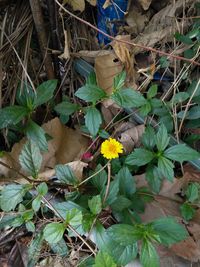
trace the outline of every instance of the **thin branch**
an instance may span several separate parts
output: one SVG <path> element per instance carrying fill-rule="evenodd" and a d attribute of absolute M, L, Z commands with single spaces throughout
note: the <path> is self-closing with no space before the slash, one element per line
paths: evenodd
<path fill-rule="evenodd" d="M 167 53 L 167 52 L 162 51 L 155 49 L 154 48 L 145 46 L 140 44 L 136 44 L 132 42 L 127 41 L 120 39 L 120 40 L 110 35 L 99 29 L 90 23 L 77 16 L 62 6 L 62 4 L 60 4 L 58 0 L 55 0 L 55 1 L 60 7 L 63 10 L 68 14 L 74 18 L 87 25 L 92 28 L 98 32 L 111 39 L 112 40 L 130 45 L 136 47 L 142 48 L 142 49 L 156 53 L 179 60 L 182 60 L 186 62 L 189 62 L 196 65 L 200 66 L 200 63 L 197 62 L 191 59 L 189 59 L 179 56 Z"/>

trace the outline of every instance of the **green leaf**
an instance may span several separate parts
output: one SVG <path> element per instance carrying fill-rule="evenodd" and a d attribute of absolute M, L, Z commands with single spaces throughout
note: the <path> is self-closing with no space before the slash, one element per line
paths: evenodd
<path fill-rule="evenodd" d="M 194 97 L 199 96 L 200 94 L 200 85 L 197 80 L 193 80 L 188 88 L 187 93 L 190 95 L 194 95 Z"/>
<path fill-rule="evenodd" d="M 19 157 L 19 161 L 23 169 L 34 178 L 36 178 L 39 172 L 42 162 L 42 156 L 38 147 L 31 139 L 30 141 L 25 144 L 23 148 Z"/>
<path fill-rule="evenodd" d="M 191 108 L 190 108 L 189 112 L 187 114 L 187 119 L 191 120 L 198 119 L 200 118 L 200 106 L 198 105 L 199 106 L 195 106 Z"/>
<path fill-rule="evenodd" d="M 106 131 L 102 129 L 98 131 L 100 132 L 98 134 L 100 135 L 98 136 L 104 139 L 108 139 L 110 136 L 110 134 Z"/>
<path fill-rule="evenodd" d="M 110 183 L 109 191 L 108 195 L 106 199 L 105 205 L 110 205 L 116 200 L 118 192 L 119 192 L 119 181 L 117 180 L 115 180 Z M 102 190 L 101 195 L 102 199 L 104 198 L 106 190 L 106 188 L 102 188 L 104 189 Z"/>
<path fill-rule="evenodd" d="M 158 267 L 160 266 L 159 261 L 159 257 L 156 251 L 156 250 L 152 244 L 152 243 L 146 240 L 145 239 L 142 243 L 141 251 L 140 256 L 140 260 L 142 264 L 143 267 Z"/>
<path fill-rule="evenodd" d="M 31 189 L 32 186 L 30 185 L 25 185 L 13 184 L 9 184 L 11 185 L 4 186 L 1 192 L 1 202 L 0 200 L 1 208 L 2 210 L 7 212 L 13 210 L 14 210 L 18 203 L 22 202 L 23 198 L 27 191 Z"/>
<path fill-rule="evenodd" d="M 147 100 L 143 97 L 141 93 L 132 89 L 123 89 L 121 90 L 116 92 L 111 95 L 111 97 L 118 105 L 123 107 L 125 108 L 140 107 L 143 105 L 145 105 Z"/>
<path fill-rule="evenodd" d="M 29 109 L 29 110 L 33 110 L 34 108 L 34 103 L 36 96 L 36 94 L 30 85 L 26 82 L 24 82 L 22 87 L 21 85 L 20 85 L 17 90 L 16 99 L 17 103 L 21 106 L 23 106 Z"/>
<path fill-rule="evenodd" d="M 41 196 L 45 196 L 46 195 L 48 191 L 48 187 L 46 183 L 44 182 L 43 182 L 39 184 L 36 189 L 37 189 L 37 191 Z"/>
<path fill-rule="evenodd" d="M 154 229 L 157 234 L 158 234 L 162 244 L 167 245 L 171 245 L 178 242 L 183 240 L 187 238 L 188 237 L 188 233 L 184 227 L 180 224 L 173 218 L 169 217 L 163 217 L 152 222 L 153 229 Z"/>
<path fill-rule="evenodd" d="M 97 188 L 99 192 L 103 189 L 106 183 L 107 179 L 107 174 L 105 170 L 103 170 L 97 174 L 91 179 L 91 183 Z M 95 173 L 97 173 L 101 168 L 102 170 L 102 165 L 98 164 L 94 172 Z"/>
<path fill-rule="evenodd" d="M 123 196 L 118 196 L 115 201 L 111 204 L 111 207 L 113 211 L 121 211 L 125 209 L 126 209 L 131 206 L 132 202 L 127 198 Z"/>
<path fill-rule="evenodd" d="M 72 185 L 76 185 L 78 182 L 78 180 L 74 174 L 71 168 L 69 167 L 71 166 L 64 165 L 58 164 L 60 165 L 56 165 L 55 169 L 56 175 L 58 179 L 60 182 Z"/>
<path fill-rule="evenodd" d="M 95 72 L 91 72 L 87 78 L 86 80 L 86 84 L 95 85 L 97 85 L 96 76 Z"/>
<path fill-rule="evenodd" d="M 184 219 L 188 221 L 192 219 L 196 211 L 195 210 L 191 205 L 191 204 L 186 202 L 180 206 L 181 215 L 182 215 Z"/>
<path fill-rule="evenodd" d="M 86 84 L 86 85 L 78 89 L 74 96 L 76 96 L 81 99 L 87 102 L 91 102 L 95 103 L 97 101 L 102 99 L 106 97 L 106 92 L 97 86 L 92 84 Z"/>
<path fill-rule="evenodd" d="M 61 257 L 66 257 L 69 253 L 69 252 L 68 248 L 64 239 L 62 238 L 59 242 L 55 243 L 51 243 L 50 246 L 52 250 L 55 254 L 60 256 Z"/>
<path fill-rule="evenodd" d="M 107 252 L 101 251 L 97 254 L 97 255 L 95 259 L 95 264 L 92 266 L 97 267 L 117 267 L 117 266 L 111 257 Z"/>
<path fill-rule="evenodd" d="M 32 202 L 32 207 L 34 211 L 35 212 L 36 212 L 40 209 L 42 196 L 38 195 Z"/>
<path fill-rule="evenodd" d="M 181 103 L 185 101 L 189 98 L 189 94 L 185 92 L 180 92 L 176 94 L 175 94 L 171 100 L 171 102 L 174 106 L 175 105 L 179 103 Z"/>
<path fill-rule="evenodd" d="M 85 118 L 85 122 L 86 126 L 91 134 L 92 136 L 96 136 L 97 132 L 98 133 L 100 125 L 101 125 L 102 121 L 101 113 L 94 107 L 88 107 L 86 113 Z"/>
<path fill-rule="evenodd" d="M 91 212 L 95 215 L 99 214 L 101 212 L 102 208 L 102 203 L 101 196 L 99 195 L 95 195 L 97 196 L 91 197 L 93 198 L 88 200 L 88 205 L 90 209 Z"/>
<path fill-rule="evenodd" d="M 162 178 L 158 169 L 156 166 L 149 166 L 146 171 L 146 173 L 145 177 L 149 184 L 151 188 L 155 193 L 159 193 L 161 185 L 162 179 Z"/>
<path fill-rule="evenodd" d="M 64 224 L 60 223 L 56 223 L 57 222 L 53 223 L 50 223 L 46 225 L 43 231 L 43 235 L 45 240 L 49 243 L 52 244 L 50 243 L 55 243 L 59 242 L 62 238 L 65 230 Z"/>
<path fill-rule="evenodd" d="M 57 80 L 48 80 L 39 85 L 36 91 L 36 98 L 34 102 L 35 107 L 37 107 L 43 104 L 44 104 L 50 100 L 53 96 L 55 90 L 57 86 Z"/>
<path fill-rule="evenodd" d="M 152 108 L 151 104 L 149 100 L 147 100 L 146 104 L 140 107 L 139 112 L 141 115 L 145 117 L 146 116 L 150 113 L 148 112 L 151 112 Z"/>
<path fill-rule="evenodd" d="M 147 98 L 149 99 L 155 97 L 157 93 L 158 89 L 158 85 L 154 84 L 155 85 L 152 85 L 149 89 L 147 93 Z"/>
<path fill-rule="evenodd" d="M 121 73 L 114 77 L 114 90 L 119 90 L 124 86 L 126 78 L 126 73 L 127 72 L 123 71 Z"/>
<path fill-rule="evenodd" d="M 26 229 L 29 231 L 27 232 L 35 232 L 35 225 L 32 221 L 28 221 L 27 223 L 26 221 L 25 227 L 26 225 Z"/>
<path fill-rule="evenodd" d="M 188 201 L 190 201 L 192 203 L 199 199 L 200 195 L 200 185 L 197 183 L 191 183 L 187 188 L 185 193 Z"/>
<path fill-rule="evenodd" d="M 164 56 L 163 56 L 159 59 L 161 67 L 161 68 L 165 68 L 169 67 L 170 63 L 168 58 Z"/>
<path fill-rule="evenodd" d="M 167 180 L 172 181 L 173 181 L 174 177 L 174 173 L 173 168 L 174 170 L 174 164 L 168 159 L 162 156 L 158 158 L 158 169 Z"/>
<path fill-rule="evenodd" d="M 125 246 L 129 245 L 133 245 L 136 241 L 138 241 L 140 237 L 139 238 L 138 231 L 134 226 L 126 224 L 115 224 L 107 229 L 107 232 L 108 234 L 113 240 L 121 245 Z"/>
<path fill-rule="evenodd" d="M 117 175 L 115 179 L 118 179 L 119 181 L 119 190 L 120 194 L 128 197 L 132 196 L 135 193 L 136 189 L 135 181 L 128 168 L 126 167 L 122 167 L 124 168 L 121 168 Z"/>
<path fill-rule="evenodd" d="M 145 165 L 154 159 L 154 153 L 146 149 L 141 148 L 137 148 L 139 149 L 136 149 L 126 158 L 125 163 L 128 165 L 132 165 L 141 166 Z"/>
<path fill-rule="evenodd" d="M 7 127 L 11 125 L 15 125 L 21 121 L 25 116 L 29 114 L 29 110 L 25 107 L 19 106 L 13 105 L 15 106 L 9 106 L 2 109 L 0 109 L 0 129 L 6 128 Z"/>
<path fill-rule="evenodd" d="M 132 245 L 121 245 L 120 243 L 113 241 L 115 240 L 109 240 L 111 241 L 107 243 L 106 250 L 108 250 L 108 252 L 113 258 L 117 264 L 117 265 L 121 266 L 125 266 L 126 265 L 134 259 L 136 258 L 138 251 L 137 243 L 133 243 Z"/>
<path fill-rule="evenodd" d="M 66 215 L 66 223 L 70 224 L 72 226 L 76 226 L 81 225 L 82 221 L 82 211 L 78 210 L 80 209 L 72 208 L 71 210 L 67 210 Z"/>
<path fill-rule="evenodd" d="M 79 105 L 69 102 L 65 101 L 62 102 L 55 106 L 54 110 L 58 113 L 64 116 L 68 116 L 72 114 L 79 109 Z"/>
<path fill-rule="evenodd" d="M 34 239 L 33 238 L 28 248 L 28 261 L 27 266 L 30 267 L 35 267 L 36 264 L 40 255 L 40 252 L 42 248 L 43 238 L 42 232 L 39 232 Z"/>
<path fill-rule="evenodd" d="M 47 152 L 48 150 L 48 144 L 46 139 L 45 132 L 41 127 L 31 120 L 29 120 L 27 124 L 25 130 L 25 134 L 26 132 L 27 137 L 37 144 L 39 148 L 43 151 Z"/>
<path fill-rule="evenodd" d="M 183 43 L 188 45 L 192 45 L 193 43 L 193 42 L 188 36 L 181 34 L 177 32 L 177 34 L 176 32 L 174 36 L 176 39 L 177 40 Z"/>
<path fill-rule="evenodd" d="M 188 161 L 200 158 L 200 154 L 196 151 L 193 149 L 189 147 L 184 144 L 179 144 L 174 146 L 173 146 L 169 148 L 164 152 L 164 156 L 172 160 L 178 161 L 179 162 Z"/>
<path fill-rule="evenodd" d="M 69 210 L 76 209 L 80 211 L 86 211 L 86 209 L 85 209 L 79 205 L 74 202 L 70 201 L 64 201 L 66 202 L 61 202 L 53 205 L 56 210 L 65 221 L 66 219 L 67 213 Z"/>
<path fill-rule="evenodd" d="M 164 125 L 163 123 L 159 128 L 157 133 L 156 136 L 156 145 L 158 149 L 159 152 L 164 151 L 167 146 L 168 146 L 170 138 L 169 138 L 167 130 L 165 126 Z"/>
<path fill-rule="evenodd" d="M 144 133 L 143 132 L 142 139 L 142 144 L 146 147 L 144 148 L 150 149 L 150 150 L 154 148 L 155 144 L 155 132 L 153 128 L 154 127 L 148 126 L 147 126 Z"/>

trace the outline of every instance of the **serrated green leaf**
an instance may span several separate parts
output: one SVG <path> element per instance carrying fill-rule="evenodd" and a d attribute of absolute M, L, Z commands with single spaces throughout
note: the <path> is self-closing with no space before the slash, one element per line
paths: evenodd
<path fill-rule="evenodd" d="M 102 203 L 101 196 L 99 195 L 95 195 L 97 196 L 91 197 L 93 198 L 88 200 L 88 205 L 90 209 L 91 212 L 95 215 L 99 214 L 101 212 L 102 208 Z"/>
<path fill-rule="evenodd" d="M 182 215 L 184 219 L 188 221 L 192 219 L 196 211 L 195 210 L 191 205 L 191 204 L 186 202 L 180 206 L 181 215 Z"/>
<path fill-rule="evenodd" d="M 145 117 L 146 116 L 150 113 L 148 112 L 151 112 L 152 109 L 151 104 L 149 100 L 147 100 L 145 105 L 142 105 L 139 109 L 139 113 L 143 116 Z"/>
<path fill-rule="evenodd" d="M 91 134 L 92 136 L 96 136 L 97 132 L 98 133 L 100 125 L 101 125 L 102 121 L 101 113 L 94 107 L 88 107 L 86 113 L 85 118 L 85 122 L 86 126 Z"/>
<path fill-rule="evenodd" d="M 57 222 L 53 223 L 50 223 L 46 225 L 43 231 L 43 235 L 45 240 L 49 243 L 51 244 L 52 243 L 56 243 L 60 241 L 62 239 L 65 229 L 64 225 L 62 223 L 58 223 Z"/>
<path fill-rule="evenodd" d="M 104 251 L 100 251 L 97 255 L 95 259 L 95 264 L 92 266 L 97 267 L 117 267 L 117 266 L 112 258 L 108 253 Z"/>
<path fill-rule="evenodd" d="M 53 252 L 61 257 L 65 257 L 67 256 L 69 252 L 68 248 L 64 239 L 62 238 L 59 242 L 55 243 L 51 243 L 50 246 Z"/>
<path fill-rule="evenodd" d="M 111 97 L 118 105 L 123 107 L 125 108 L 140 107 L 143 105 L 145 105 L 147 100 L 143 97 L 141 93 L 132 89 L 123 89 L 121 90 L 116 92 L 111 95 Z"/>
<path fill-rule="evenodd" d="M 150 150 L 154 148 L 155 144 L 155 132 L 153 128 L 154 127 L 148 126 L 147 126 L 144 133 L 143 132 L 142 139 L 142 144 L 146 147 L 144 148 L 150 149 Z"/>
<path fill-rule="evenodd" d="M 11 185 L 4 186 L 1 192 L 1 202 L 0 200 L 1 208 L 2 210 L 7 212 L 15 209 L 16 205 L 23 201 L 23 196 L 25 195 L 27 191 L 31 189 L 33 187 L 30 185 L 25 185 L 13 184 L 9 184 Z"/>
<path fill-rule="evenodd" d="M 196 201 L 200 196 L 200 185 L 197 183 L 191 183 L 187 188 L 185 193 L 188 201 L 190 201 L 192 203 Z"/>
<path fill-rule="evenodd" d="M 111 204 L 111 207 L 113 211 L 121 211 L 130 207 L 132 203 L 129 199 L 123 196 L 118 196 L 115 201 Z"/>
<path fill-rule="evenodd" d="M 118 192 L 119 192 L 119 181 L 117 180 L 115 180 L 111 182 L 110 185 L 109 190 L 105 203 L 105 205 L 110 205 L 116 200 Z M 104 187 L 101 193 L 102 200 L 104 198 L 106 190 L 106 188 Z"/>
<path fill-rule="evenodd" d="M 147 98 L 149 99 L 155 97 L 157 93 L 158 87 L 155 83 L 154 85 L 152 85 L 149 89 L 147 93 Z"/>
<path fill-rule="evenodd" d="M 153 192 L 158 193 L 159 193 L 161 185 L 162 179 L 161 175 L 157 167 L 155 166 L 149 166 L 146 171 L 146 173 L 145 177 L 148 182 L 148 183 L 153 191 Z"/>
<path fill-rule="evenodd" d="M 34 178 L 36 178 L 39 172 L 42 162 L 42 156 L 38 147 L 31 139 L 30 141 L 25 144 L 23 148 L 19 157 L 19 160 L 20 164 L 24 170 Z"/>
<path fill-rule="evenodd" d="M 57 80 L 48 80 L 39 85 L 37 89 L 36 90 L 36 98 L 34 102 L 35 107 L 37 107 L 43 104 L 44 104 L 50 100 L 53 96 L 55 90 L 57 86 Z"/>
<path fill-rule="evenodd" d="M 121 245 L 120 243 L 113 241 L 115 240 L 109 240 L 111 241 L 107 244 L 106 249 L 115 261 L 119 266 L 124 266 L 136 258 L 138 251 L 137 243 L 133 243 L 132 245 Z"/>
<path fill-rule="evenodd" d="M 126 78 L 126 73 L 127 72 L 123 71 L 121 73 L 114 77 L 114 90 L 119 90 L 124 86 Z"/>
<path fill-rule="evenodd" d="M 179 103 L 181 103 L 185 101 L 189 98 L 189 94 L 185 92 L 180 92 L 176 94 L 175 94 L 172 99 L 171 102 L 174 106 L 175 105 Z"/>
<path fill-rule="evenodd" d="M 135 227 L 131 225 L 125 224 L 115 224 L 107 229 L 107 232 L 110 237 L 116 242 L 124 246 L 136 244 L 134 243 L 139 240 L 138 231 L 136 231 Z"/>
<path fill-rule="evenodd" d="M 46 195 L 48 191 L 48 187 L 46 183 L 44 182 L 43 182 L 39 184 L 36 189 L 37 189 L 37 192 L 42 196 Z"/>
<path fill-rule="evenodd" d="M 97 86 L 92 84 L 86 84 L 86 85 L 78 89 L 74 96 L 76 96 L 81 99 L 87 102 L 95 102 L 106 97 L 106 92 Z"/>
<path fill-rule="evenodd" d="M 100 173 L 99 170 L 102 169 L 102 165 L 98 164 L 94 172 L 94 173 L 98 173 L 91 179 L 91 183 L 97 188 L 99 192 L 103 189 L 106 183 L 107 179 L 107 174 L 105 170 L 103 169 Z"/>
<path fill-rule="evenodd" d="M 192 45 L 193 43 L 193 42 L 188 36 L 181 34 L 177 32 L 177 34 L 176 32 L 174 36 L 176 39 L 177 40 L 183 43 L 188 45 Z"/>
<path fill-rule="evenodd" d="M 90 73 L 86 80 L 86 84 L 95 85 L 97 85 L 96 76 L 95 72 L 94 71 Z"/>
<path fill-rule="evenodd" d="M 68 116 L 72 114 L 79 109 L 79 106 L 76 104 L 70 102 L 64 101 L 55 106 L 54 110 L 58 113 L 64 116 Z"/>
<path fill-rule="evenodd" d="M 154 221 L 152 223 L 153 228 L 155 231 L 159 236 L 162 244 L 167 245 L 171 245 L 178 242 L 183 240 L 187 238 L 188 237 L 188 233 L 184 227 L 180 224 L 173 218 L 169 217 L 163 217 L 165 218 L 161 218 Z"/>
<path fill-rule="evenodd" d="M 36 96 L 36 94 L 30 85 L 26 82 L 24 82 L 22 86 L 20 85 L 17 90 L 16 99 L 17 103 L 21 106 L 23 106 L 29 109 L 29 110 L 33 110 L 34 108 L 34 103 Z"/>
<path fill-rule="evenodd" d="M 73 208 L 69 210 L 67 210 L 66 215 L 66 220 L 65 218 L 66 223 L 70 224 L 72 226 L 76 226 L 81 225 L 82 221 L 82 211 L 78 210 L 80 209 Z"/>
<path fill-rule="evenodd" d="M 159 257 L 156 251 L 156 250 L 152 244 L 152 243 L 146 240 L 145 239 L 142 243 L 141 251 L 140 256 L 140 262 L 141 262 L 143 267 L 158 267 L 160 266 L 159 261 Z"/>
<path fill-rule="evenodd" d="M 15 125 L 21 121 L 25 116 L 29 114 L 29 110 L 25 107 L 14 105 L 15 106 L 10 106 L 0 109 L 0 129 L 6 128 L 7 127 L 11 125 Z"/>
<path fill-rule="evenodd" d="M 25 227 L 26 225 L 26 229 L 29 231 L 27 232 L 35 232 L 35 225 L 32 221 L 28 221 L 27 223 L 26 221 Z"/>
<path fill-rule="evenodd" d="M 158 158 L 158 169 L 167 180 L 172 181 L 173 181 L 174 177 L 174 164 L 168 159 L 162 156 Z"/>
<path fill-rule="evenodd" d="M 30 139 L 37 144 L 39 148 L 43 151 L 47 152 L 48 150 L 48 144 L 46 139 L 45 132 L 41 127 L 31 120 L 29 120 L 26 126 L 25 130 L 26 136 L 27 134 L 28 139 Z"/>
<path fill-rule="evenodd" d="M 156 145 L 158 149 L 158 151 L 161 151 L 159 152 L 166 150 L 164 149 L 168 146 L 170 138 L 169 138 L 167 130 L 165 126 L 164 125 L 163 123 L 159 128 L 157 133 L 156 136 Z"/>
<path fill-rule="evenodd" d="M 40 208 L 41 204 L 41 200 L 42 198 L 39 194 L 32 202 L 32 207 L 34 211 L 35 212 L 37 212 Z"/>
<path fill-rule="evenodd" d="M 28 249 L 28 261 L 27 266 L 30 267 L 35 267 L 35 266 L 40 255 L 40 253 L 42 246 L 43 240 L 43 236 L 42 232 L 39 232 L 36 236 L 31 242 Z"/>
<path fill-rule="evenodd" d="M 141 166 L 145 165 L 154 159 L 155 155 L 150 151 L 146 149 L 141 148 L 137 148 L 139 149 L 136 149 L 126 158 L 125 163 L 128 165 L 132 165 Z"/>
<path fill-rule="evenodd" d="M 164 156 L 172 160 L 174 160 L 180 162 L 192 160 L 200 158 L 200 156 L 199 152 L 198 152 L 193 149 L 189 147 L 184 144 L 180 144 L 173 146 L 169 148 L 164 152 Z"/>
<path fill-rule="evenodd" d="M 69 167 L 71 166 L 64 165 L 58 164 L 60 165 L 56 165 L 55 169 L 56 175 L 58 179 L 60 182 L 72 185 L 76 185 L 78 182 L 78 180 L 74 174 L 71 168 Z"/>
<path fill-rule="evenodd" d="M 119 190 L 120 194 L 128 197 L 132 196 L 135 192 L 136 191 L 136 187 L 134 178 L 127 167 L 124 167 L 120 169 L 120 170 L 117 174 L 115 179 L 118 179 L 119 181 Z"/>

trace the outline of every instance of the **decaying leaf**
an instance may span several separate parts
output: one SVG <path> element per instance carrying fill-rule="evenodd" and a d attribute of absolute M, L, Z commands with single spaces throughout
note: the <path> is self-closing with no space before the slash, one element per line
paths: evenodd
<path fill-rule="evenodd" d="M 122 144 L 124 148 L 125 153 L 127 154 L 131 152 L 135 148 L 133 147 L 138 147 L 140 144 L 140 139 L 143 133 L 144 133 L 145 127 L 144 125 L 139 125 L 135 126 L 133 123 L 129 122 L 124 122 L 126 123 L 122 123 L 116 130 L 116 135 L 118 138 L 118 139 Z"/>
<path fill-rule="evenodd" d="M 80 159 L 82 155 L 88 147 L 88 139 L 82 136 L 78 130 L 74 130 L 70 128 L 63 125 L 57 117 L 42 126 L 45 131 L 53 139 L 48 142 L 48 152 L 43 154 L 43 159 L 42 163 L 41 172 L 43 172 L 48 169 L 53 169 L 56 164 L 64 164 L 75 161 Z M 7 154 L 3 159 L 9 166 L 13 167 L 19 171 L 21 169 L 18 158 L 23 146 L 26 142 L 26 138 L 24 138 L 19 142 L 14 145 L 11 152 Z M 9 172 L 4 168 L 0 164 L 0 171 L 1 175 L 6 176 L 13 177 L 14 173 L 9 171 Z"/>
<path fill-rule="evenodd" d="M 122 64 L 117 57 L 113 52 L 110 52 L 109 54 L 101 56 L 96 57 L 95 62 L 95 69 L 97 80 L 98 86 L 104 90 L 109 94 L 113 93 L 112 92 L 113 86 L 113 81 L 114 77 L 118 74 L 123 70 L 123 66 Z"/>
<path fill-rule="evenodd" d="M 144 10 L 148 10 L 150 5 L 152 1 L 153 0 L 139 0 L 139 2 Z"/>
<path fill-rule="evenodd" d="M 78 11 L 83 12 L 85 8 L 85 0 L 63 0 L 63 4 L 68 4 L 72 6 L 70 7 L 72 7 L 74 11 Z"/>

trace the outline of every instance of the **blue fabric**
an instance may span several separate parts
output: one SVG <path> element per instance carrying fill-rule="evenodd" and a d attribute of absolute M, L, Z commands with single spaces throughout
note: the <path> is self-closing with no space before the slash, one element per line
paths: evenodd
<path fill-rule="evenodd" d="M 108 34 L 112 36 L 116 35 L 118 31 L 118 26 L 122 25 L 124 22 L 123 23 L 124 18 L 124 14 L 127 10 L 127 8 L 128 0 L 113 0 L 113 4 L 109 5 L 105 10 L 103 7 L 105 0 L 99 0 L 97 1 L 98 13 L 98 17 L 97 19 L 98 23 L 98 28 Z M 110 40 L 109 38 L 100 33 L 98 33 L 98 40 L 100 44 L 107 44 L 111 41 Z"/>

